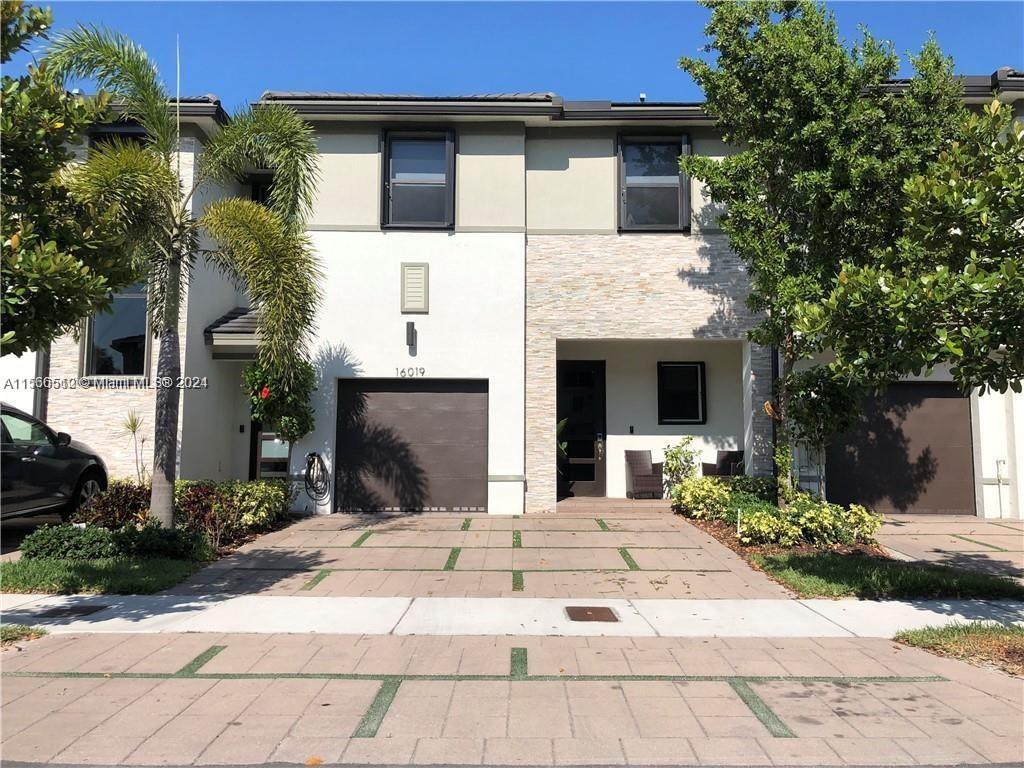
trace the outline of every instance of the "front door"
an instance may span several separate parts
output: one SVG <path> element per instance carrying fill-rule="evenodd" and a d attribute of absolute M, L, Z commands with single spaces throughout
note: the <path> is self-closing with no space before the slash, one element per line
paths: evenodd
<path fill-rule="evenodd" d="M 606 426 L 605 405 L 605 361 L 557 361 L 557 421 L 565 423 L 558 436 L 558 444 L 564 444 L 564 451 L 558 447 L 559 496 L 606 496 L 605 447 Z"/>

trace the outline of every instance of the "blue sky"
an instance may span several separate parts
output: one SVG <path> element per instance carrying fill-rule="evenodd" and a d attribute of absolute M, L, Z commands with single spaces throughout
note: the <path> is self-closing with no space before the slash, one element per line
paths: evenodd
<path fill-rule="evenodd" d="M 652 101 L 697 101 L 702 96 L 689 77 L 675 66 L 679 56 L 699 53 L 708 10 L 689 2 L 453 3 L 146 2 L 53 2 L 56 30 L 80 23 L 104 25 L 130 35 L 153 55 L 169 85 L 173 83 L 175 35 L 181 36 L 183 94 L 216 93 L 230 109 L 257 98 L 263 90 L 322 90 L 433 94 L 549 90 L 572 99 L 634 100 L 641 91 Z M 1024 69 L 1024 1 L 1007 2 L 831 2 L 844 37 L 853 40 L 861 23 L 901 51 L 917 50 L 932 29 L 961 74 L 987 74 L 1004 64 Z M 24 66 L 26 55 L 12 62 L 12 74 Z"/>

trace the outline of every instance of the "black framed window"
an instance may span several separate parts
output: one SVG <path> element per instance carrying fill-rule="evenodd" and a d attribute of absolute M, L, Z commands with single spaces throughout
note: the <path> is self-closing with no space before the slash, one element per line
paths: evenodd
<path fill-rule="evenodd" d="M 390 131 L 385 134 L 383 219 L 382 225 L 386 227 L 434 228 L 450 228 L 454 226 L 454 179 L 455 151 L 453 130 L 429 132 Z"/>
<path fill-rule="evenodd" d="M 685 136 L 653 138 L 622 136 L 619 142 L 620 230 L 682 231 L 690 229 L 690 194 L 688 177 L 680 171 L 679 157 L 690 152 L 689 139 Z"/>
<path fill-rule="evenodd" d="M 659 425 L 680 424 L 704 424 L 707 420 L 705 377 L 705 364 L 701 362 L 657 362 L 658 390 L 658 421 Z"/>
<path fill-rule="evenodd" d="M 145 376 L 148 347 L 147 299 L 144 284 L 136 284 L 115 296 L 108 311 L 96 315 L 89 320 L 85 340 L 85 356 L 84 375 L 111 376 L 126 375 Z"/>
<path fill-rule="evenodd" d="M 273 183 L 273 176 L 269 173 L 255 173 L 249 176 L 248 181 L 250 188 L 250 199 L 253 201 L 262 205 L 269 205 L 271 192 Z"/>

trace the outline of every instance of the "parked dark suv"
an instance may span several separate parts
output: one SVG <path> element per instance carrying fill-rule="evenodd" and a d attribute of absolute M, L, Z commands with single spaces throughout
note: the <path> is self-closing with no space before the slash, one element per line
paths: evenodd
<path fill-rule="evenodd" d="M 0 423 L 2 459 L 0 470 L 0 516 L 5 518 L 58 511 L 65 520 L 79 507 L 107 486 L 106 467 L 101 458 L 87 446 L 72 439 L 67 433 L 55 432 L 37 419 L 9 405 L 0 403 Z"/>

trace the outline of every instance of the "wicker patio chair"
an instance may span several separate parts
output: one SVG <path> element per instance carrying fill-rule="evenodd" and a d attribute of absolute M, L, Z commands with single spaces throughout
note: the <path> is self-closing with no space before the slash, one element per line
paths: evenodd
<path fill-rule="evenodd" d="M 625 457 L 630 473 L 630 489 L 626 496 L 630 498 L 648 498 L 659 499 L 663 497 L 663 463 L 653 463 L 651 451 L 626 450 Z"/>
<path fill-rule="evenodd" d="M 744 474 L 744 453 L 741 449 L 731 451 L 718 451 L 716 461 L 717 462 L 711 463 L 706 462 L 702 463 L 702 474 L 705 476 L 731 476 Z"/>

